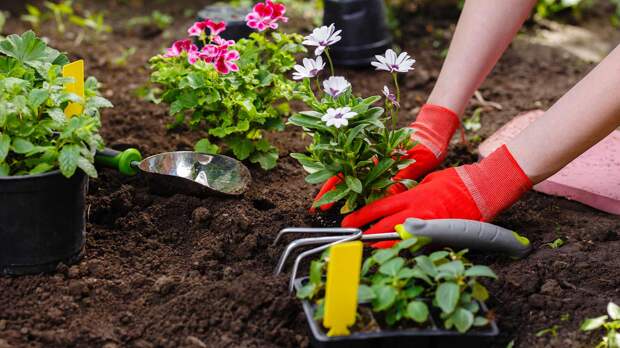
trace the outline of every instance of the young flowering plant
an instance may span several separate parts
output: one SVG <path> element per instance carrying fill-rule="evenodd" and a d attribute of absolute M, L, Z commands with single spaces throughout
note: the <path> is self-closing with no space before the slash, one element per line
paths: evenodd
<path fill-rule="evenodd" d="M 62 67 L 69 62 L 68 58 L 56 50 L 49 47 L 30 30 L 21 35 L 11 35 L 0 41 L 0 176 L 38 174 L 57 169 L 66 177 L 71 177 L 78 167 L 91 177 L 97 177 L 97 172 L 93 164 L 96 150 L 103 148 L 103 141 L 98 133 L 100 126 L 99 109 L 103 107 L 112 107 L 111 103 L 97 94 L 99 84 L 92 76 L 85 81 L 85 99 L 65 90 L 65 84 L 70 83 L 73 79 L 62 77 Z M 67 117 L 64 111 L 70 102 L 82 103 L 84 107 L 80 113 Z"/>
<path fill-rule="evenodd" d="M 289 109 L 287 102 L 294 98 L 298 83 L 286 77 L 295 65 L 295 54 L 305 52 L 300 35 L 275 31 L 281 22 L 286 22 L 285 6 L 268 0 L 254 6 L 253 11 L 246 16 L 246 24 L 257 31 L 247 39 L 242 39 L 237 42 L 223 39 L 220 34 L 226 31 L 226 23 L 207 20 L 194 23 L 188 30 L 188 35 L 195 39 L 186 39 L 175 42 L 164 54 L 153 57 L 150 61 L 152 71 L 151 80 L 162 87 L 161 100 L 170 105 L 170 114 L 175 120 L 173 126 L 186 124 L 191 128 L 205 128 L 210 136 L 201 140 L 194 146 L 198 152 L 216 153 L 229 149 L 239 161 L 247 159 L 267 170 L 275 167 L 279 152 L 265 138 L 265 132 L 282 130 L 284 126 L 283 119 Z"/>
<path fill-rule="evenodd" d="M 388 70 L 392 75 L 397 94 L 392 93 L 386 85 L 384 89 L 384 107 L 373 106 L 382 99 L 379 95 L 366 98 L 353 95 L 351 84 L 342 76 L 333 76 L 333 66 L 331 70 L 331 76 L 321 83 L 320 74 L 325 66 L 321 55 L 325 54 L 330 63 L 329 46 L 340 40 L 339 32 L 332 25 L 316 29 L 304 40 L 304 44 L 316 46 L 316 59 L 305 58 L 302 65 L 295 65 L 294 79 L 303 80 L 303 87 L 299 89 L 304 101 L 312 110 L 299 113 L 289 119 L 289 123 L 302 127 L 313 139 L 307 154 L 297 153 L 292 154 L 309 174 L 306 178 L 307 182 L 313 184 L 322 183 L 335 175 L 341 179 L 337 186 L 314 203 L 314 207 L 340 201 L 345 201 L 340 213 L 345 214 L 384 196 L 387 189 L 396 182 L 391 179 L 398 171 L 411 164 L 413 160 L 405 159 L 406 150 L 414 146 L 409 128 L 397 129 L 396 124 L 398 117 L 400 94 L 396 74 L 412 70 L 413 61 L 406 52 L 394 59 L 395 52 L 389 49 L 384 56 L 377 56 L 377 69 Z M 407 187 L 411 187 L 416 183 L 411 180 L 399 180 Z"/>

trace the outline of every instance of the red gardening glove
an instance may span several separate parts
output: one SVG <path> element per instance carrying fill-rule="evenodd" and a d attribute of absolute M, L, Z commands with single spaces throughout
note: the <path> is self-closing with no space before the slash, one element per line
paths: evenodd
<path fill-rule="evenodd" d="M 513 158 L 506 146 L 502 146 L 479 163 L 447 169 L 430 174 L 417 186 L 411 190 L 376 201 L 349 215 L 342 222 L 342 227 L 361 227 L 378 220 L 378 221 L 364 232 L 370 234 L 394 231 L 394 226 L 401 224 L 408 218 L 413 217 L 424 219 L 453 218 L 488 221 L 500 212 L 510 206 L 532 187 L 532 183 Z M 395 241 L 374 243 L 374 247 L 391 247 Z"/>
<path fill-rule="evenodd" d="M 409 127 L 415 130 L 412 139 L 418 143 L 406 153 L 405 159 L 414 159 L 417 161 L 398 173 L 393 179 L 408 179 L 415 180 L 436 168 L 445 158 L 449 142 L 459 125 L 459 120 L 457 114 L 448 109 L 437 105 L 429 104 L 425 104 L 419 112 L 415 122 L 411 123 Z M 333 177 L 325 182 L 314 200 L 315 202 L 341 182 L 343 181 L 337 177 Z M 394 194 L 406 191 L 406 187 L 400 183 L 396 183 L 388 189 L 388 194 Z M 330 209 L 334 203 L 321 206 L 320 209 L 323 211 Z M 309 210 L 314 213 L 314 207 Z"/>
<path fill-rule="evenodd" d="M 449 142 L 460 123 L 457 115 L 452 111 L 441 106 L 430 104 L 425 104 L 419 112 L 415 122 L 411 123 L 409 127 L 415 130 L 411 138 L 418 143 L 406 153 L 405 159 L 415 159 L 414 163 L 402 170 L 394 176 L 394 180 L 403 179 L 407 179 L 416 180 L 423 175 L 428 173 L 433 170 L 442 163 L 447 154 L 447 150 Z M 396 183 L 388 189 L 388 194 L 394 194 L 406 191 L 406 187 L 400 183 Z"/>

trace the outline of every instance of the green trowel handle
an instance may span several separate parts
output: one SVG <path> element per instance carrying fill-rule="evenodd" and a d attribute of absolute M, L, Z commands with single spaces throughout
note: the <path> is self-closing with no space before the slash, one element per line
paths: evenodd
<path fill-rule="evenodd" d="M 98 151 L 95 157 L 95 161 L 97 165 L 119 170 L 124 175 L 132 176 L 137 174 L 138 170 L 132 166 L 132 162 L 139 162 L 142 160 L 142 156 L 137 149 L 131 148 L 121 151 L 114 150 L 106 147 L 103 151 Z"/>
<path fill-rule="evenodd" d="M 408 234 L 418 237 L 426 237 L 430 239 L 433 244 L 443 245 L 458 248 L 469 248 L 477 250 L 501 252 L 517 258 L 523 257 L 529 253 L 531 249 L 529 240 L 513 231 L 488 223 L 471 220 L 457 219 L 445 219 L 425 220 L 414 218 L 408 218 L 403 225 L 397 226 L 396 230 L 401 236 L 401 238 L 406 239 Z"/>

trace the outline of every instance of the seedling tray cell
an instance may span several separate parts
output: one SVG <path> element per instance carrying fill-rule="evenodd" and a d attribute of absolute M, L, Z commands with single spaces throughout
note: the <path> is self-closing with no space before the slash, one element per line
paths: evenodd
<path fill-rule="evenodd" d="M 302 304 L 308 325 L 311 343 L 312 347 L 321 348 L 341 348 L 345 347 L 360 348 L 403 348 L 407 347 L 424 348 L 476 348 L 488 346 L 490 340 L 499 335 L 499 330 L 495 321 L 491 321 L 486 327 L 473 329 L 466 333 L 462 334 L 456 331 L 443 329 L 437 315 L 431 311 L 430 324 L 428 328 L 415 328 L 400 330 L 395 329 L 370 332 L 357 332 L 347 336 L 329 337 L 321 324 L 313 319 L 315 307 L 311 302 L 304 300 Z M 302 277 L 295 280 L 295 289 L 300 289 L 308 278 Z M 483 314 L 488 311 L 484 303 L 479 303 Z"/>

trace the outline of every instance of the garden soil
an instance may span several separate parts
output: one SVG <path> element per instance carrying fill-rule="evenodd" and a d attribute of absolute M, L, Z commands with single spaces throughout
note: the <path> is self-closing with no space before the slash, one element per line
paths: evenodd
<path fill-rule="evenodd" d="M 123 176 L 109 169 L 89 183 L 86 246 L 83 259 L 75 266 L 60 265 L 54 274 L 0 278 L 0 347 L 306 347 L 309 342 L 300 304 L 287 291 L 287 275 L 271 275 L 283 245 L 272 246 L 275 234 L 283 227 L 327 224 L 322 217 L 309 214 L 307 208 L 319 187 L 305 184 L 303 169 L 287 154 L 303 150 L 308 141 L 297 128 L 290 128 L 272 138 L 280 150 L 281 161 L 273 171 L 266 172 L 250 164 L 254 184 L 242 198 L 209 197 L 199 198 L 178 194 L 162 197 L 151 192 L 144 178 Z M 602 315 L 609 300 L 620 302 L 620 218 L 593 210 L 580 204 L 532 192 L 503 214 L 495 222 L 526 235 L 534 244 L 533 254 L 520 261 L 497 255 L 472 254 L 473 261 L 489 264 L 500 275 L 500 280 L 489 284 L 492 295 L 490 302 L 502 334 L 489 347 L 504 347 L 513 339 L 516 347 L 591 347 L 597 336 L 577 331 L 582 318 Z M 69 53 L 72 58 L 85 58 L 88 75 L 95 75 L 103 85 L 102 92 L 116 107 L 103 112 L 103 137 L 114 148 L 137 147 L 146 155 L 164 151 L 189 149 L 204 133 L 186 130 L 168 130 L 167 107 L 138 99 L 133 91 L 148 81 L 147 59 L 182 34 L 191 21 L 185 10 L 200 8 L 201 1 L 147 2 L 175 16 L 175 25 L 167 36 L 152 30 L 123 30 L 127 18 L 153 10 L 141 7 L 139 1 L 128 1 L 121 5 L 111 1 L 103 7 L 108 10 L 108 21 L 116 30 L 106 39 L 95 39 L 89 34 L 78 44 L 77 34 L 56 35 L 51 25 L 45 24 L 39 31 L 47 34 L 52 45 Z M 501 105 L 501 110 L 483 105 L 481 131 L 467 134 L 473 146 L 519 112 L 549 106 L 592 67 L 559 50 L 531 44 L 520 38 L 511 47 L 480 90 L 485 99 Z M 407 16 L 399 42 L 417 59 L 416 70 L 403 78 L 402 126 L 412 121 L 436 79 L 442 62 L 441 51 L 447 47 L 458 13 L 442 11 L 442 16 L 422 10 Z M 387 77 L 364 70 L 341 70 L 342 75 L 349 76 L 357 94 L 379 94 Z M 476 161 L 477 156 L 455 138 L 446 166 Z M 138 50 L 123 64 L 115 64 L 113 59 L 130 46 Z M 26 27 L 12 16 L 4 33 L 20 32 Z M 555 250 L 545 244 L 561 237 L 566 244 Z M 592 13 L 593 27 L 608 20 L 600 14 Z M 541 330 L 554 327 L 558 333 L 535 334 Z M 475 101 L 468 114 L 481 105 Z"/>

